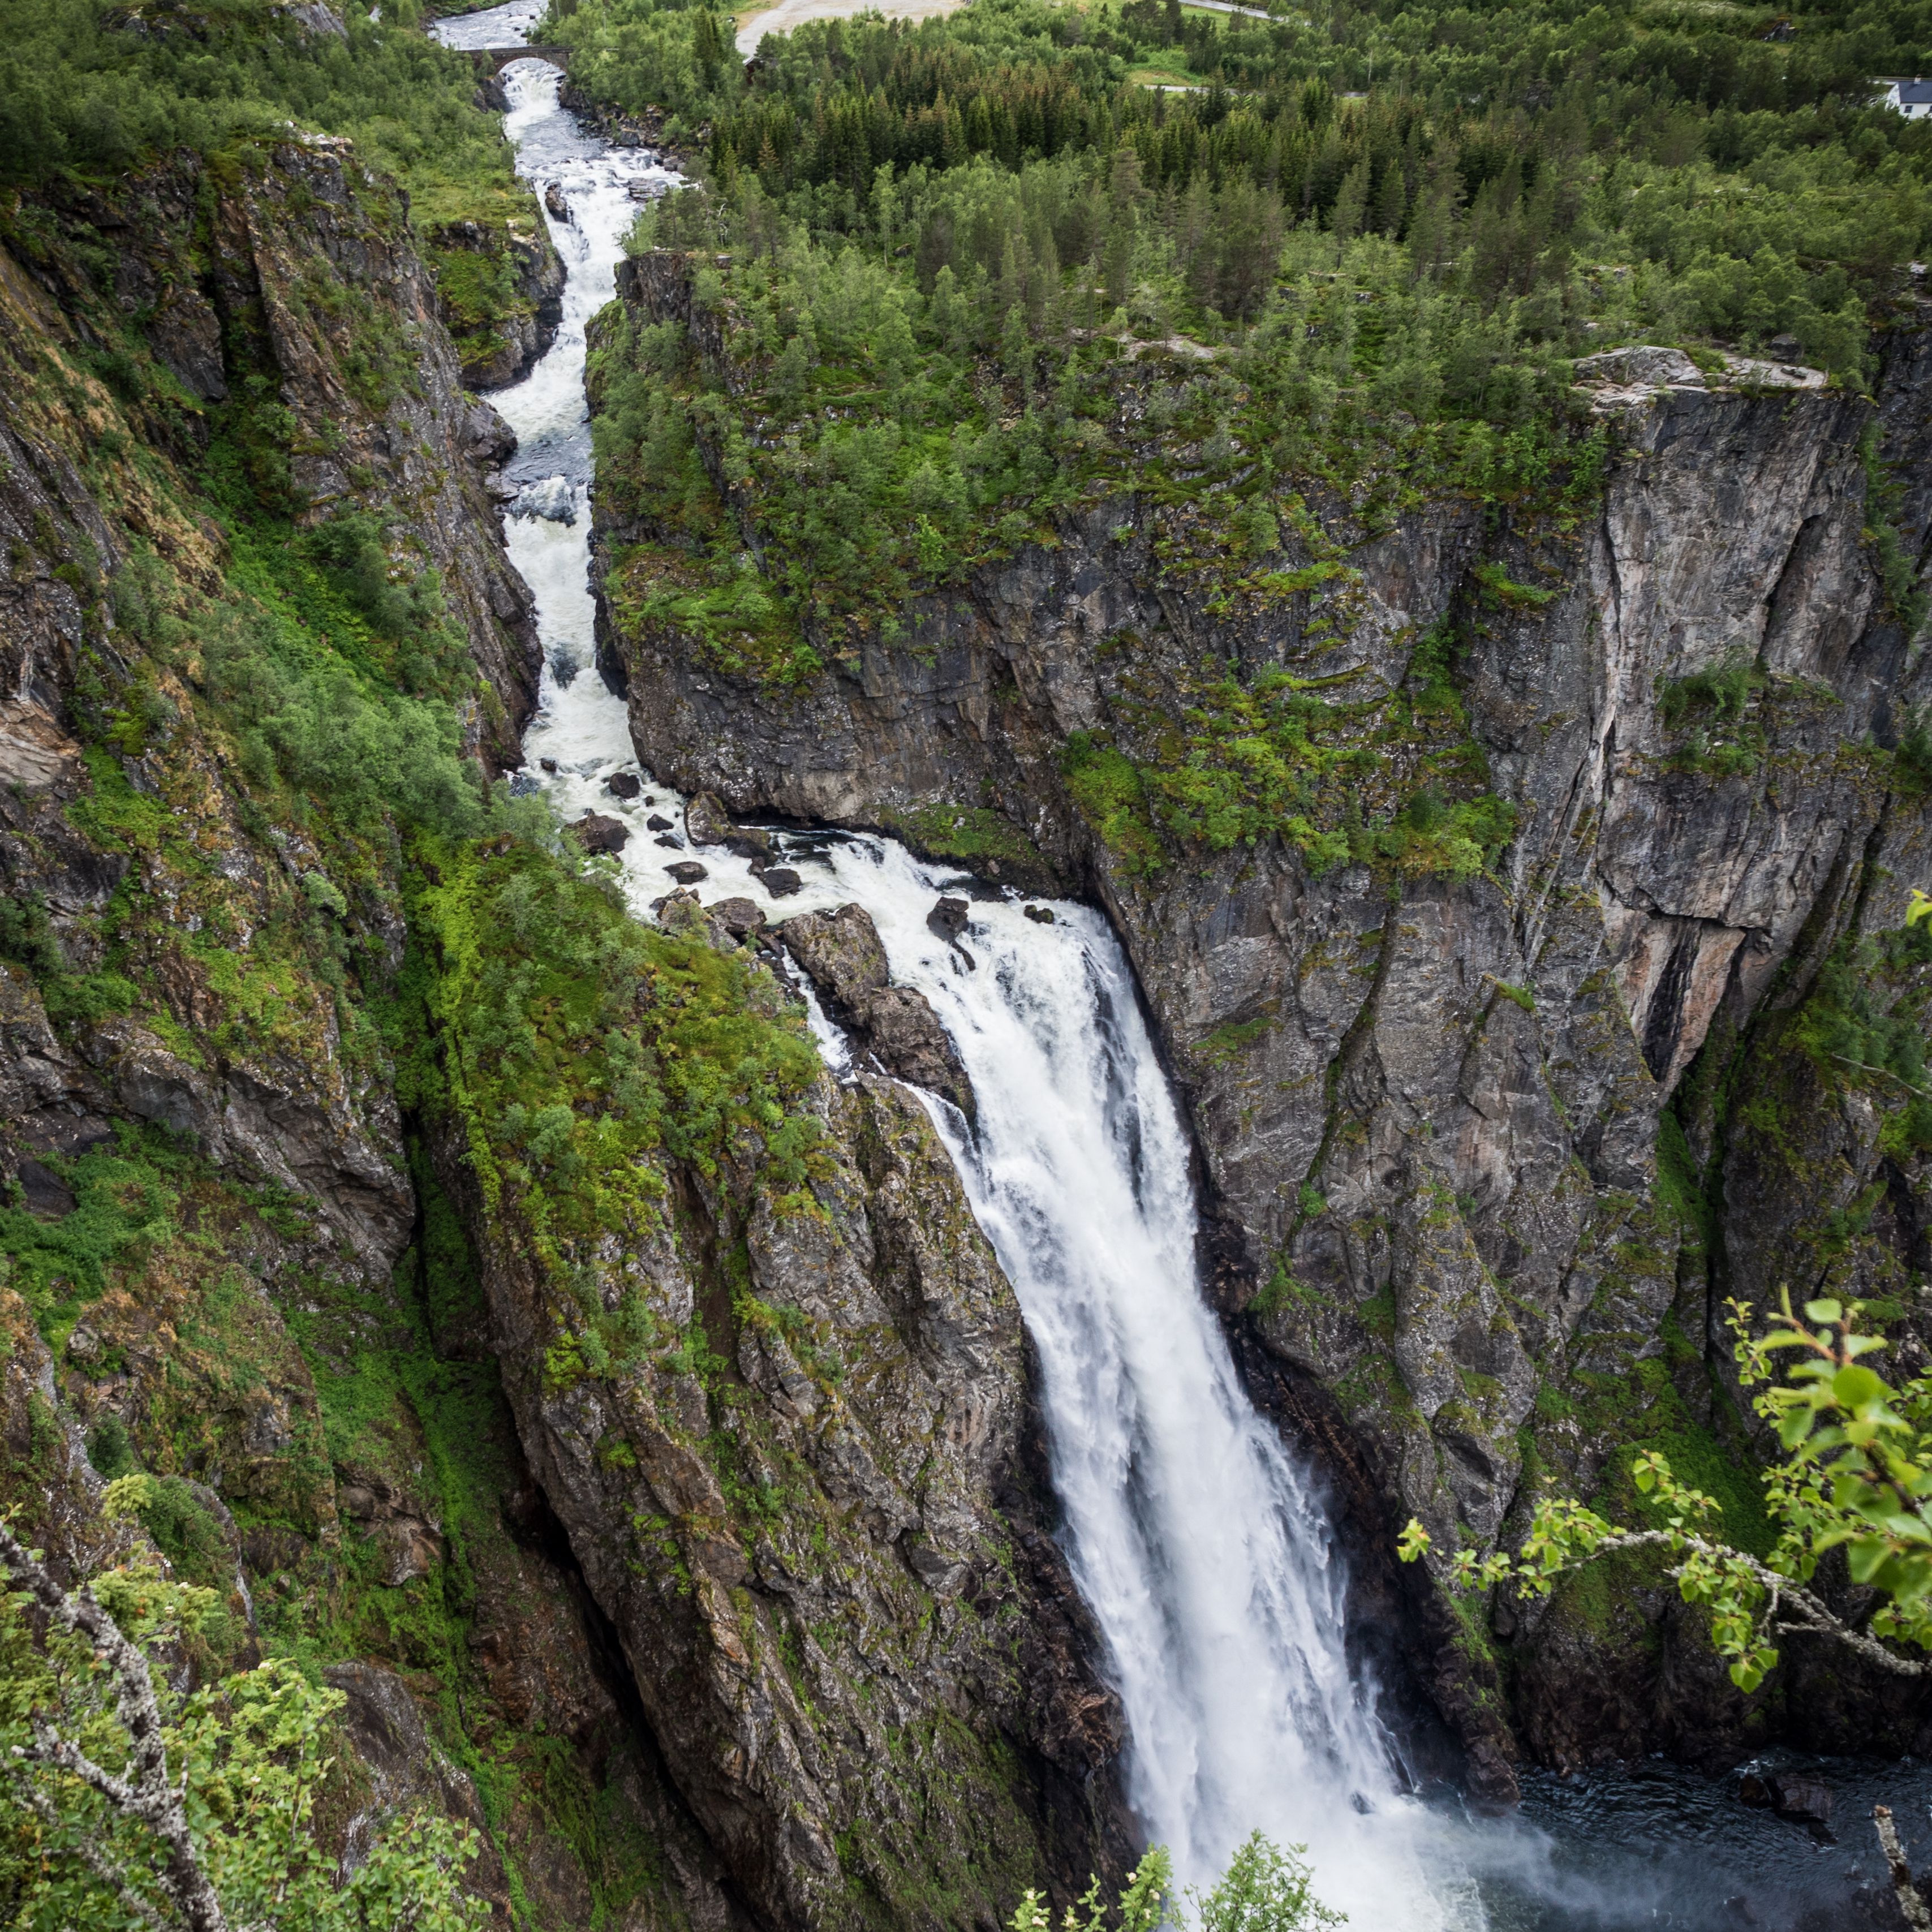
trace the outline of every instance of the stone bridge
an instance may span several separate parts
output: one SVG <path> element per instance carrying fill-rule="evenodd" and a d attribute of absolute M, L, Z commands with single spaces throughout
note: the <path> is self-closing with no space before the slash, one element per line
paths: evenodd
<path fill-rule="evenodd" d="M 532 45 L 469 50 L 472 58 L 478 70 L 494 74 L 514 61 L 526 58 L 542 59 L 568 71 L 569 50 L 562 46 Z"/>

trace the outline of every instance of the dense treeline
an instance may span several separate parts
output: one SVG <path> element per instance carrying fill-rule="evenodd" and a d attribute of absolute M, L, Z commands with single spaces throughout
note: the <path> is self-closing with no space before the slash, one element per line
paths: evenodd
<path fill-rule="evenodd" d="M 986 0 L 945 21 L 818 22 L 766 43 L 747 72 L 663 52 L 717 44 L 715 16 L 651 0 L 584 0 L 546 29 L 584 50 L 572 70 L 621 105 L 669 104 L 703 137 L 713 178 L 728 196 L 746 176 L 788 218 L 824 236 L 862 232 L 880 169 L 935 173 L 983 159 L 1009 169 L 1071 154 L 1089 157 L 1095 179 L 1128 147 L 1169 231 L 1182 233 L 1228 206 L 1252 229 L 1251 190 L 1277 205 L 1281 224 L 1396 240 L 1434 277 L 1452 274 L 1486 308 L 1538 296 L 1550 327 L 1574 346 L 1607 308 L 1678 332 L 1752 343 L 1790 333 L 1806 356 L 1848 376 L 1859 370 L 1868 308 L 1894 293 L 1898 266 L 1932 249 L 1932 130 L 1874 105 L 1873 76 L 1932 64 L 1932 7 L 1814 8 L 1793 16 L 1724 3 L 1585 8 L 1554 0 L 1496 8 L 1383 7 L 1268 21 L 1203 15 L 1157 0 L 1086 6 Z M 1203 300 L 1225 316 L 1250 312 L 1252 282 L 1239 275 Z M 1633 305 L 1633 274 L 1648 292 Z"/>
<path fill-rule="evenodd" d="M 355 138 L 365 163 L 398 175 L 417 200 L 419 219 L 478 214 L 513 191 L 508 156 L 496 121 L 475 104 L 475 77 L 468 60 L 440 48 L 416 28 L 420 0 L 390 0 L 377 20 L 351 0 L 338 34 L 272 0 L 151 0 L 140 6 L 104 4 L 104 0 L 0 0 L 0 188 L 38 188 L 64 175 L 94 180 L 117 176 L 174 148 L 214 154 L 238 142 L 275 135 L 290 122 Z"/>
<path fill-rule="evenodd" d="M 638 542 L 615 550 L 605 586 L 620 624 L 674 624 L 722 668 L 788 682 L 876 643 L 920 650 L 917 597 L 1056 529 L 1070 506 L 1105 500 L 1156 512 L 1160 568 L 1214 590 L 1210 610 L 1307 600 L 1312 638 L 1350 622 L 1346 553 L 1310 506 L 1346 504 L 1352 544 L 1432 495 L 1459 491 L 1562 531 L 1592 502 L 1609 442 L 1571 389 L 1573 358 L 1632 339 L 1682 342 L 1714 368 L 1720 346 L 1800 354 L 1856 385 L 1932 234 L 1932 132 L 1875 105 L 1873 75 L 1932 64 L 1932 8 L 1817 9 L 1789 19 L 1729 5 L 1376 8 L 1272 21 L 1208 18 L 1156 0 L 1081 5 L 977 0 L 943 22 L 818 23 L 766 44 L 746 73 L 682 96 L 680 132 L 708 157 L 705 183 L 646 212 L 633 245 L 688 253 L 694 302 L 715 319 L 722 366 L 676 324 L 618 323 L 596 358 L 600 484 Z M 1280 833 L 1321 866 L 1344 858 L 1463 875 L 1492 861 L 1513 824 L 1471 742 L 1449 668 L 1454 640 L 1430 634 L 1401 694 L 1353 701 L 1205 664 L 1181 725 L 1150 714 L 1135 758 L 1102 740 L 1068 746 L 1070 781 L 1116 849 L 1154 866 L 1168 837 L 1213 848 Z M 616 17 L 698 45 L 707 15 L 635 0 L 580 0 L 565 26 L 613 98 L 645 84 L 606 31 Z M 1483 598 L 1528 607 L 1551 594 L 1484 566 Z"/>

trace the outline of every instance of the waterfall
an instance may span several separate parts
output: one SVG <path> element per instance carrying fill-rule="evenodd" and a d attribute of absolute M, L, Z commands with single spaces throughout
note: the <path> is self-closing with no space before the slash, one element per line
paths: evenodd
<path fill-rule="evenodd" d="M 624 886 L 639 916 L 674 885 L 665 867 L 696 857 L 708 868 L 703 897 L 748 896 L 775 916 L 856 901 L 873 916 L 897 981 L 923 990 L 957 1045 L 980 1102 L 976 1132 L 935 1099 L 927 1102 L 1017 1295 L 1040 1355 L 1054 1477 L 1073 1573 L 1103 1632 L 1130 1731 L 1128 1792 L 1151 1840 L 1166 1844 L 1183 1882 L 1206 1887 L 1252 1828 L 1310 1847 L 1318 1893 L 1364 1932 L 1416 1932 L 1481 1921 L 1435 1869 L 1450 1863 L 1429 1814 L 1397 1792 L 1371 1698 L 1350 1676 L 1342 1642 L 1345 1579 L 1318 1493 L 1246 1399 L 1196 1274 L 1196 1224 L 1185 1133 L 1138 1011 L 1128 965 L 1106 922 L 1088 908 L 1056 903 L 1049 926 L 1005 897 L 976 898 L 963 951 L 928 930 L 926 914 L 956 876 L 880 838 L 779 835 L 802 891 L 774 905 L 744 860 L 685 844 L 682 799 L 638 769 L 623 706 L 595 673 L 589 576 L 590 446 L 583 387 L 585 322 L 607 301 L 638 200 L 675 178 L 653 156 L 587 137 L 557 103 L 557 70 L 535 61 L 506 68 L 507 129 L 526 178 L 560 189 L 572 218 L 550 226 L 569 274 L 556 344 L 526 380 L 494 399 L 520 438 L 506 526 L 509 554 L 534 590 L 547 662 L 520 786 L 543 788 L 566 820 L 593 809 L 625 821 Z M 452 45 L 519 44 L 531 8 L 523 4 L 437 23 Z M 640 795 L 621 800 L 605 784 L 619 772 L 639 776 Z"/>

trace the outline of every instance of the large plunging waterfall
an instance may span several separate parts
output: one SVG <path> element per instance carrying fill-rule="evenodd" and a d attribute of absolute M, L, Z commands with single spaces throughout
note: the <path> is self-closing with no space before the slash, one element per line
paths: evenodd
<path fill-rule="evenodd" d="M 1309 1847 L 1319 1894 L 1361 1932 L 1711 1924 L 1735 1882 L 1714 1868 L 1708 1822 L 1678 1786 L 1623 1810 L 1612 1786 L 1568 1787 L 1543 1802 L 1550 1819 L 1576 1821 L 1557 1846 L 1537 1832 L 1462 1828 L 1398 1792 L 1371 1694 L 1350 1675 L 1343 1649 L 1345 1580 L 1318 1492 L 1247 1400 L 1196 1276 L 1196 1220 L 1184 1134 L 1138 1011 L 1126 963 L 1105 921 L 1086 908 L 1056 904 L 1051 926 L 1028 920 L 1018 901 L 980 896 L 962 952 L 928 929 L 926 914 L 955 876 L 878 837 L 779 834 L 802 892 L 775 905 L 742 859 L 684 844 L 682 800 L 644 772 L 641 796 L 618 800 L 604 780 L 637 767 L 623 706 L 594 670 L 588 507 L 592 463 L 583 386 L 585 322 L 613 294 L 614 269 L 639 200 L 676 179 L 655 156 L 588 136 L 557 102 L 557 70 L 534 60 L 506 68 L 507 128 L 526 177 L 561 191 L 571 218 L 549 224 L 569 276 L 556 343 L 525 382 L 494 398 L 520 438 L 510 477 L 523 488 L 505 518 L 510 554 L 535 591 L 546 660 L 539 709 L 526 736 L 527 774 L 568 819 L 592 808 L 627 821 L 622 877 L 639 916 L 674 885 L 666 867 L 695 857 L 708 868 L 703 898 L 751 897 L 774 916 L 857 901 L 872 914 L 898 981 L 925 992 L 958 1047 L 979 1100 L 977 1130 L 928 1101 L 1020 1301 L 1040 1360 L 1054 1470 L 1074 1574 L 1102 1630 L 1130 1729 L 1128 1790 L 1150 1840 L 1168 1845 L 1183 1881 L 1204 1886 L 1252 1828 Z M 438 22 L 438 36 L 459 47 L 521 44 L 542 0 Z M 1763 1878 L 1782 1843 L 1756 1852 L 1759 1897 L 1796 1902 L 1796 1885 Z M 836 1060 L 841 1045 L 814 1009 L 814 1022 Z"/>
<path fill-rule="evenodd" d="M 1013 1282 L 1041 1357 L 1054 1467 L 1076 1575 L 1106 1636 L 1132 1737 L 1129 1792 L 1152 1838 L 1168 1844 L 1181 1879 L 1205 1886 L 1251 1828 L 1310 1845 L 1324 1894 L 1364 1923 L 1436 1923 L 1418 1861 L 1402 1834 L 1378 1726 L 1342 1654 L 1342 1579 L 1316 1499 L 1239 1388 L 1225 1341 L 1198 1289 L 1186 1144 L 1115 940 L 1096 914 L 1060 904 L 1051 927 L 1027 920 L 1018 902 L 980 902 L 968 941 L 974 968 L 925 923 L 946 874 L 878 838 L 787 841 L 806 887 L 782 911 L 858 901 L 873 915 L 898 981 L 926 991 L 958 1048 L 980 1103 L 976 1141 L 934 1103 L 980 1217 Z M 570 274 L 557 343 L 526 381 L 495 399 L 521 440 L 512 476 L 529 486 L 508 520 L 510 554 L 536 591 L 547 659 L 542 703 L 524 748 L 567 817 L 592 808 L 630 821 L 623 875 L 639 914 L 674 886 L 665 866 L 694 855 L 657 844 L 644 821 L 682 814 L 676 795 L 651 782 L 628 805 L 604 790 L 609 772 L 635 768 L 623 706 L 590 667 L 586 440 L 582 389 L 584 322 L 612 293 L 612 272 L 637 207 L 629 184 L 670 178 L 652 158 L 586 139 L 556 104 L 556 70 L 532 62 L 507 69 L 508 129 L 526 173 L 562 188 L 573 219 L 553 229 Z M 766 897 L 746 862 L 706 848 L 705 896 Z"/>

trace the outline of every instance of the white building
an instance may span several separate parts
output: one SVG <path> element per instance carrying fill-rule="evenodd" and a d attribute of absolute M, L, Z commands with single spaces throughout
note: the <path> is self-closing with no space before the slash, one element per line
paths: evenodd
<path fill-rule="evenodd" d="M 1880 98 L 1881 104 L 1912 119 L 1932 116 L 1932 81 L 1914 78 L 1890 80 L 1880 83 L 1883 90 Z"/>

